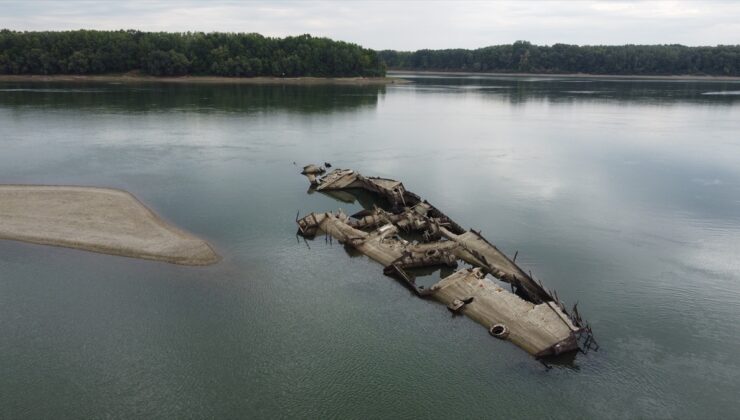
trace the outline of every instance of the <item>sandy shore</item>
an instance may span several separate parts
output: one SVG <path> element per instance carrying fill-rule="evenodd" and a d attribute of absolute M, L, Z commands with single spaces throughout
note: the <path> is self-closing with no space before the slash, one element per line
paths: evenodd
<path fill-rule="evenodd" d="M 58 186 L 10 186 L 0 186 L 0 239 L 14 240 L 32 243 L 66 247 L 101 253 L 187 265 L 209 265 L 217 262 L 219 258 L 208 243 L 165 222 L 129 193 L 119 190 L 101 188 Z"/>
<path fill-rule="evenodd" d="M 399 77 L 403 75 L 411 75 L 415 74 L 419 75 L 458 76 L 477 76 L 522 77 L 566 78 L 608 79 L 662 80 L 679 81 L 740 81 L 740 77 L 734 76 L 712 76 L 690 75 L 607 75 L 582 73 L 566 74 L 540 73 L 502 73 L 480 72 L 437 71 L 419 71 L 389 70 L 387 74 L 391 77 Z"/>
<path fill-rule="evenodd" d="M 170 83 L 193 84 L 243 84 L 266 85 L 382 85 L 400 83 L 407 83 L 407 81 L 391 77 L 373 77 L 369 78 L 359 77 L 333 78 L 309 77 L 286 78 L 272 77 L 227 77 L 205 76 L 161 77 L 148 76 L 135 73 L 128 73 L 124 74 L 98 75 L 0 75 L 0 81 L 11 82 L 92 82 L 115 83 Z"/>

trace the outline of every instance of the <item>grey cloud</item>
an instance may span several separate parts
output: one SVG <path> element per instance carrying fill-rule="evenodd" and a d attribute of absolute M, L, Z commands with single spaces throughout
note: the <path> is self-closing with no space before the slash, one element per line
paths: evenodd
<path fill-rule="evenodd" d="M 692 45 L 740 44 L 740 2 L 711 0 L 701 1 L 504 1 L 494 2 L 472 1 L 343 1 L 194 1 L 190 0 L 154 1 L 38 1 L 1 2 L 0 27 L 18 30 L 113 29 L 137 29 L 151 31 L 219 31 L 258 32 L 272 37 L 307 33 L 355 42 L 375 49 L 468 48 L 526 40 L 540 44 L 566 43 L 585 44 L 615 44 L 636 43 L 649 44 L 678 43 Z"/>

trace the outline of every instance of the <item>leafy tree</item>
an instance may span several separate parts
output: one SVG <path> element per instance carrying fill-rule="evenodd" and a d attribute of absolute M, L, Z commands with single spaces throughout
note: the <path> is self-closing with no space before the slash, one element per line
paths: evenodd
<path fill-rule="evenodd" d="M 87 56 L 84 52 L 80 51 L 75 51 L 71 55 L 67 61 L 67 70 L 69 73 L 80 74 L 86 74 L 89 70 L 89 60 Z"/>
<path fill-rule="evenodd" d="M 548 73 L 576 73 L 634 75 L 715 75 L 740 76 L 740 45 L 707 47 L 690 47 L 679 45 L 657 45 L 583 46 L 560 44 L 549 46 L 537 46 L 525 41 L 518 41 L 513 44 L 492 46 L 473 50 L 454 49 L 440 50 L 420 50 L 413 52 L 403 52 L 388 50 L 377 53 L 389 68 L 415 70 L 513 72 Z"/>
<path fill-rule="evenodd" d="M 0 30 L 0 74 L 92 74 L 126 72 L 137 70 L 147 74 L 165 76 L 190 74 L 232 76 L 331 76 L 336 77 L 359 76 L 385 76 L 385 67 L 376 52 L 353 44 L 305 35 L 283 38 L 272 38 L 252 33 L 208 33 L 196 32 L 178 33 L 126 31 L 100 31 L 24 32 Z"/>

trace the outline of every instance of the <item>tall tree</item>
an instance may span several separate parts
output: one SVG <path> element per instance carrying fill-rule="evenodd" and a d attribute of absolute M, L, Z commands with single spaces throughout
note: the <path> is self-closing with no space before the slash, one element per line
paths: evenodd
<path fill-rule="evenodd" d="M 126 31 L 99 31 L 25 32 L 2 30 L 0 34 L 0 74 L 93 74 L 138 71 L 156 76 L 171 75 L 271 76 L 297 77 L 302 76 L 333 77 L 368 76 L 385 76 L 385 67 L 376 52 L 353 44 L 305 35 L 282 38 L 272 38 L 252 33 L 208 33 L 196 32 L 178 33 Z"/>
<path fill-rule="evenodd" d="M 610 74 L 623 75 L 701 75 L 740 76 L 740 45 L 707 47 L 690 47 L 679 45 L 582 46 L 562 44 L 555 44 L 551 46 L 537 46 L 525 41 L 518 41 L 513 44 L 493 46 L 471 50 L 456 49 L 436 50 L 420 50 L 412 52 L 403 52 L 391 50 L 380 51 L 379 56 L 390 69 L 489 72 L 568 73 Z"/>

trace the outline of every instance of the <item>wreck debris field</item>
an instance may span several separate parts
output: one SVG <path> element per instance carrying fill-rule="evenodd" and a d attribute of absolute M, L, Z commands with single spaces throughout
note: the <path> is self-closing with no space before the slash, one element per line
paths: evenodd
<path fill-rule="evenodd" d="M 466 231 L 435 207 L 407 189 L 397 180 L 363 176 L 353 170 L 335 169 L 326 175 L 323 167 L 311 164 L 304 167 L 302 172 L 316 191 L 325 192 L 362 189 L 375 194 L 387 204 L 385 209 L 377 205 L 350 217 L 343 213 L 313 213 L 296 220 L 299 234 L 307 238 L 323 233 L 383 265 L 385 274 L 398 278 L 419 296 L 432 298 L 444 304 L 455 314 L 464 314 L 488 329 L 490 335 L 503 340 L 508 340 L 536 357 L 556 355 L 576 351 L 599 350 L 591 329 L 581 318 L 575 305 L 569 313 L 554 293 L 548 291 L 479 233 L 472 230 Z M 422 267 L 457 266 L 459 260 L 469 264 L 474 268 L 462 268 L 428 288 L 417 284 L 410 269 Z M 410 242 L 401 236 L 401 232 L 421 233 L 423 240 Z M 511 291 L 505 289 L 488 278 L 488 274 L 510 285 Z"/>

